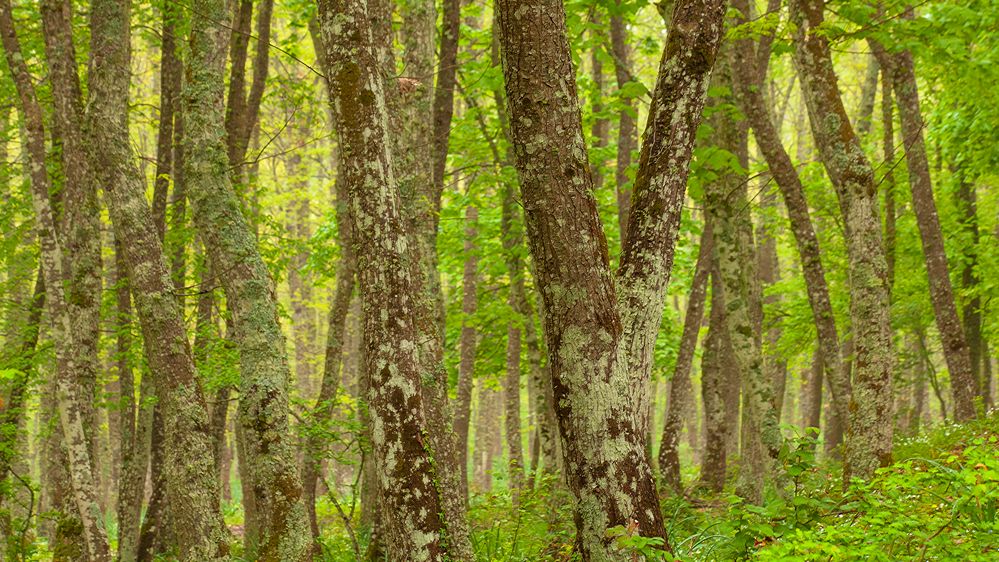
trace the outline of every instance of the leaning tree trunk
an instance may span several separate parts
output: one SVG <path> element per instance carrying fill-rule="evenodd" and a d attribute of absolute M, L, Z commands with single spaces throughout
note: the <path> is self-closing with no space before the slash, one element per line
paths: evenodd
<path fill-rule="evenodd" d="M 824 3 L 820 0 L 791 0 L 792 21 L 796 24 L 794 60 L 800 77 L 814 135 L 823 162 L 837 192 L 845 223 L 851 295 L 850 314 L 856 351 L 853 393 L 850 404 L 849 434 L 844 469 L 845 483 L 851 476 L 870 477 L 875 469 L 890 462 L 891 456 L 893 420 L 891 393 L 893 352 L 890 327 L 885 254 L 882 244 L 873 170 L 851 125 L 839 94 L 828 37 L 819 31 L 823 18 Z"/>
<path fill-rule="evenodd" d="M 94 481 L 99 482 L 100 469 L 96 443 L 98 435 L 97 412 L 94 405 L 99 366 L 98 349 L 101 296 L 101 244 L 99 210 L 97 190 L 89 160 L 83 104 L 75 50 L 72 39 L 72 3 L 59 0 L 45 0 L 41 5 L 46 57 L 49 64 L 53 103 L 53 138 L 59 138 L 64 188 L 60 196 L 64 207 L 58 228 L 66 251 L 64 269 L 68 275 L 66 290 L 67 305 L 73 332 L 74 348 L 69 352 L 74 354 L 76 399 L 83 416 Z"/>
<path fill-rule="evenodd" d="M 426 275 L 418 260 L 421 249 L 409 232 L 393 171 L 383 70 L 369 26 L 367 5 L 357 0 L 319 0 L 319 23 L 330 71 L 330 100 L 341 151 L 341 179 L 346 185 L 351 212 L 363 308 L 365 367 L 370 375 L 369 412 L 371 417 L 374 460 L 382 498 L 382 516 L 387 519 L 387 536 L 381 537 L 392 559 L 431 560 L 451 559 L 462 546 L 450 543 L 439 476 L 430 456 L 427 429 L 424 377 L 438 374 L 425 371 L 424 347 L 417 339 L 429 332 L 417 323 L 428 321 Z"/>
<path fill-rule="evenodd" d="M 765 69 L 756 65 L 761 47 L 754 55 L 753 42 L 749 39 L 739 39 L 733 45 L 735 81 L 738 92 L 737 100 L 746 114 L 758 146 L 767 162 L 770 173 L 781 191 L 798 251 L 808 298 L 816 328 L 818 345 L 833 393 L 834 407 L 843 419 L 847 419 L 849 398 L 851 393 L 850 380 L 846 377 L 840 351 L 838 334 L 817 238 L 800 178 L 780 138 L 778 130 L 773 121 L 765 93 Z M 741 22 L 750 18 L 748 1 L 734 0 L 733 6 L 740 11 Z"/>
<path fill-rule="evenodd" d="M 659 468 L 663 482 L 678 493 L 682 491 L 678 447 L 684 416 L 688 413 L 693 396 L 693 390 L 690 373 L 696 349 L 698 335 L 702 322 L 708 282 L 714 249 L 711 221 L 706 220 L 704 230 L 701 236 L 698 256 L 691 285 L 676 364 L 670 383 L 669 401 L 658 456 Z"/>
<path fill-rule="evenodd" d="M 299 561 L 308 558 L 311 545 L 294 451 L 293 436 L 289 426 L 288 381 L 290 376 L 284 336 L 278 321 L 272 281 L 258 250 L 255 236 L 242 213 L 228 174 L 229 162 L 223 138 L 223 99 L 226 33 L 216 22 L 226 20 L 225 3 L 219 0 L 199 0 L 192 8 L 190 60 L 184 92 L 185 156 L 185 179 L 194 210 L 196 227 L 227 297 L 240 353 L 241 386 L 239 417 L 244 433 L 246 448 L 240 460 L 248 470 L 259 522 L 259 535 L 250 546 L 251 553 L 259 560 Z"/>
<path fill-rule="evenodd" d="M 906 49 L 892 56 L 890 65 L 894 92 L 898 105 L 913 204 L 921 239 L 929 284 L 930 299 L 933 306 L 937 326 L 942 342 L 943 353 L 950 373 L 955 421 L 966 421 L 975 417 L 975 398 L 978 394 L 978 382 L 972 369 L 971 358 L 964 330 L 957 311 L 937 208 L 935 202 L 923 134 L 923 123 L 912 54 Z M 906 13 L 911 18 L 911 8 Z"/>
<path fill-rule="evenodd" d="M 144 185 L 131 153 L 127 118 L 130 75 L 129 4 L 126 0 L 94 0 L 91 5 L 91 55 L 93 59 L 90 78 L 90 131 L 95 150 L 95 168 L 106 195 L 119 246 L 123 251 L 142 329 L 144 343 L 159 400 L 157 407 L 163 415 L 166 483 L 172 518 L 172 524 L 182 560 L 199 561 L 225 558 L 229 555 L 228 536 L 220 509 L 211 435 L 208 431 L 208 410 L 200 387 L 187 337 L 183 314 L 173 293 L 173 285 L 151 210 L 146 202 Z"/>
<path fill-rule="evenodd" d="M 584 559 L 606 559 L 616 557 L 605 535 L 609 526 L 635 524 L 642 535 L 667 539 L 645 444 L 651 352 L 662 314 L 661 304 L 670 269 L 686 180 L 687 165 L 721 31 L 722 4 L 714 1 L 682 3 L 676 13 L 683 21 L 669 37 L 663 55 L 634 194 L 619 279 L 617 295 L 589 174 L 562 3 L 555 1 L 502 0 L 497 6 L 513 141 L 530 245 L 542 298 L 554 396 L 563 444 L 567 481 L 576 498 L 577 546 Z"/>
<path fill-rule="evenodd" d="M 72 499 L 80 516 L 85 540 L 84 551 L 91 562 L 110 561 L 110 552 L 88 449 L 88 440 L 84 430 L 85 412 L 80 406 L 76 388 L 77 367 L 74 356 L 75 338 L 64 286 L 67 277 L 64 267 L 64 253 L 50 202 L 49 181 L 45 164 L 45 146 L 42 110 L 37 100 L 33 83 L 21 51 L 20 43 L 15 30 L 9 0 L 0 0 L 0 38 L 19 98 L 19 106 L 26 133 L 25 143 L 29 166 L 32 197 L 36 215 L 35 226 L 41 247 L 40 260 L 44 278 L 56 358 L 56 389 L 59 413 L 69 459 L 72 493 Z"/>

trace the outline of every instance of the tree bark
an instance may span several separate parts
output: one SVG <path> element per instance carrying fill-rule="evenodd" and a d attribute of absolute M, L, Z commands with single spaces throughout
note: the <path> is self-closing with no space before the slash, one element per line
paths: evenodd
<path fill-rule="evenodd" d="M 930 297 L 943 346 L 943 354 L 949 369 L 955 421 L 972 420 L 976 415 L 974 400 L 978 393 L 978 381 L 973 371 L 969 349 L 962 324 L 958 314 L 949 274 L 948 262 L 935 201 L 923 134 L 923 123 L 911 51 L 905 50 L 891 56 L 891 71 L 893 88 L 899 108 L 913 207 L 915 212 L 924 254 L 930 291 Z M 912 18 L 911 8 L 905 13 Z"/>
<path fill-rule="evenodd" d="M 159 121 L 157 133 L 156 161 L 152 205 L 152 216 L 161 241 L 166 231 L 166 211 L 169 187 L 176 168 L 174 161 L 175 130 L 175 115 L 178 109 L 183 72 L 183 65 L 177 53 L 176 34 L 177 24 L 181 22 L 182 13 L 175 2 L 164 1 L 161 8 L 162 14 L 160 61 L 160 78 Z M 178 114 L 176 120 L 181 120 Z"/>
<path fill-rule="evenodd" d="M 632 191 L 628 174 L 632 161 L 632 152 L 638 148 L 637 130 L 634 103 L 630 98 L 623 98 L 620 102 L 624 105 L 619 113 L 618 125 L 617 156 L 615 176 L 618 210 L 618 223 L 622 249 L 627 241 L 627 231 L 630 220 L 631 196 Z M 622 7 L 622 0 L 616 0 L 615 13 L 611 15 L 610 22 L 611 48 L 613 57 L 616 82 L 619 90 L 632 80 L 631 48 L 629 44 L 626 23 L 621 13 Z"/>
<path fill-rule="evenodd" d="M 891 377 L 893 357 L 886 276 L 886 261 L 880 230 L 873 170 L 860 145 L 842 103 L 832 62 L 828 37 L 817 30 L 823 21 L 824 3 L 820 0 L 791 0 L 791 15 L 796 27 L 794 60 L 800 77 L 814 137 L 824 164 L 838 195 L 845 223 L 851 294 L 850 314 L 856 353 L 856 368 L 847 429 L 849 438 L 844 469 L 844 483 L 852 476 L 869 478 L 878 467 L 887 465 L 891 461 L 892 423 Z"/>
<path fill-rule="evenodd" d="M 987 355 L 983 355 L 982 318 L 982 300 L 980 294 L 980 277 L 978 271 L 978 256 L 979 234 L 977 211 L 977 198 L 975 184 L 966 179 L 959 169 L 959 181 L 956 201 L 965 235 L 961 271 L 961 287 L 965 295 L 962 310 L 963 327 L 967 339 L 973 377 L 979 382 L 979 393 L 982 398 L 985 411 L 990 410 L 992 405 L 990 389 L 991 381 L 984 376 L 983 361 L 988 361 Z"/>
<path fill-rule="evenodd" d="M 185 147 L 185 179 L 194 210 L 196 228 L 226 294 L 240 351 L 241 384 L 239 418 L 247 445 L 240 460 L 248 469 L 261 532 L 250 544 L 250 554 L 260 560 L 298 561 L 308 558 L 311 545 L 288 417 L 289 411 L 287 384 L 290 377 L 284 336 L 279 326 L 272 282 L 257 247 L 255 235 L 242 214 L 228 174 L 229 161 L 223 141 L 223 97 L 226 33 L 215 23 L 225 20 L 225 5 L 221 0 L 200 0 L 192 6 L 190 62 L 184 91 Z M 265 72 L 259 60 L 255 65 L 254 74 Z M 253 91 L 248 105 L 253 106 Z"/>
<path fill-rule="evenodd" d="M 693 389 L 690 377 L 691 369 L 696 349 L 698 335 L 702 323 L 707 290 L 707 283 L 713 258 L 714 247 L 711 222 L 706 220 L 704 230 L 701 236 L 697 261 L 691 285 L 676 364 L 670 383 L 669 403 L 662 434 L 658 458 L 662 481 L 678 493 L 682 491 L 678 448 L 684 416 L 688 413 L 693 396 Z"/>
<path fill-rule="evenodd" d="M 50 67 L 53 103 L 53 135 L 61 145 L 61 159 L 64 188 L 60 195 L 63 206 L 61 222 L 57 214 L 57 227 L 64 244 L 64 269 L 68 275 L 66 290 L 67 307 L 74 336 L 74 346 L 70 351 L 75 357 L 76 400 L 81 408 L 94 481 L 99 483 L 100 459 L 97 454 L 97 412 L 95 407 L 97 384 L 101 289 L 101 256 L 99 208 L 97 190 L 89 160 L 83 104 L 75 50 L 72 39 L 72 5 L 67 0 L 45 0 L 41 5 L 46 57 Z"/>
<path fill-rule="evenodd" d="M 715 493 L 722 491 L 725 483 L 727 451 L 726 438 L 726 423 L 724 391 L 725 382 L 723 372 L 724 334 L 727 329 L 725 325 L 723 288 L 715 258 L 712 251 L 711 292 L 711 303 L 708 332 L 705 339 L 701 362 L 702 393 L 704 404 L 705 451 L 702 458 L 700 484 Z"/>
<path fill-rule="evenodd" d="M 64 252 L 50 202 L 49 181 L 45 164 L 45 145 L 42 113 L 14 26 L 9 0 L 0 0 L 0 34 L 6 58 L 18 94 L 19 108 L 26 133 L 25 144 L 28 160 L 32 198 L 35 211 L 35 227 L 41 247 L 40 260 L 44 278 L 56 358 L 56 388 L 59 413 L 69 459 L 73 501 L 80 515 L 85 540 L 84 551 L 90 562 L 110 561 L 107 533 L 104 527 L 85 430 L 86 414 L 75 388 L 79 373 L 76 356 L 76 336 L 63 284 L 68 279 L 65 269 Z"/>
<path fill-rule="evenodd" d="M 772 458 L 776 458 L 782 442 L 774 401 L 773 385 L 764 372 L 760 333 L 761 307 L 751 217 L 749 213 L 748 187 L 744 170 L 748 163 L 748 131 L 726 113 L 718 112 L 714 124 L 719 148 L 728 151 L 734 159 L 731 165 L 741 169 L 718 170 L 719 178 L 705 186 L 705 212 L 711 217 L 722 284 L 724 288 L 726 326 L 743 392 L 742 425 L 740 456 L 741 462 L 738 490 L 754 501 L 761 500 L 764 481 L 764 450 Z M 731 64 L 720 65 L 714 77 L 719 85 L 732 85 Z"/>

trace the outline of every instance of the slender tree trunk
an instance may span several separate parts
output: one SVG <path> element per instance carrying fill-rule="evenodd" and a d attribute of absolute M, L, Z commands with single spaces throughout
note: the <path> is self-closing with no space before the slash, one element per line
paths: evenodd
<path fill-rule="evenodd" d="M 246 445 L 240 460 L 248 467 L 261 533 L 251 544 L 251 554 L 260 560 L 298 561 L 308 558 L 310 539 L 288 418 L 289 410 L 287 386 L 290 377 L 284 337 L 278 322 L 272 281 L 258 250 L 254 233 L 243 216 L 226 170 L 229 162 L 221 134 L 223 127 L 223 98 L 226 33 L 216 22 L 225 21 L 225 5 L 219 0 L 198 0 L 192 8 L 190 62 L 184 92 L 185 146 L 185 179 L 193 205 L 196 227 L 227 297 L 240 352 L 241 380 L 239 414 Z M 267 61 L 256 61 L 254 71 L 257 79 Z M 261 21 L 270 17 L 262 13 L 271 2 L 265 1 L 261 7 Z M 254 105 L 254 94 L 251 90 L 249 105 Z"/>
<path fill-rule="evenodd" d="M 784 406 L 787 377 L 787 360 L 777 351 L 782 331 L 779 311 L 771 318 L 766 317 L 761 309 L 761 329 L 765 335 L 765 343 L 763 348 L 764 373 L 766 378 L 772 382 L 774 393 L 774 409 L 778 422 L 780 422 Z M 762 285 L 761 293 L 780 281 L 780 265 L 778 257 L 777 242 L 773 232 L 778 227 L 766 218 L 776 212 L 776 195 L 771 191 L 762 196 L 762 212 L 761 222 L 756 230 L 757 250 L 757 264 L 759 275 L 759 280 Z M 762 300 L 761 305 L 778 306 L 781 298 L 777 295 L 771 295 Z"/>
<path fill-rule="evenodd" d="M 886 171 L 882 179 L 884 194 L 884 213 L 885 217 L 884 232 L 884 242 L 886 257 L 888 291 L 890 297 L 894 287 L 896 255 L 896 215 L 895 182 L 892 170 L 895 164 L 894 131 L 894 106 L 891 85 L 890 69 L 882 68 L 881 72 L 882 80 L 882 98 L 881 102 L 883 134 L 882 142 L 883 152 L 883 159 Z"/>
<path fill-rule="evenodd" d="M 712 227 L 710 221 L 706 221 L 705 227 L 700 239 L 699 252 L 691 285 L 676 364 L 670 383 L 669 401 L 661 441 L 658 458 L 660 472 L 663 482 L 678 493 L 682 490 L 678 448 L 684 417 L 688 414 L 693 395 L 690 373 L 696 349 L 698 335 L 702 322 L 708 282 L 714 249 Z"/>
<path fill-rule="evenodd" d="M 916 338 L 910 336 L 910 349 L 914 358 L 913 363 L 913 386 L 912 390 L 913 400 L 913 408 L 908 422 L 908 431 L 913 435 L 918 435 L 923 417 L 926 409 L 927 379 L 928 379 L 926 365 L 920 352 L 919 344 Z"/>
<path fill-rule="evenodd" d="M 859 137 L 864 138 L 869 134 L 872 123 L 872 118 L 879 81 L 879 77 L 881 70 L 877 57 L 873 55 L 869 55 L 865 78 L 861 88 L 861 96 L 856 123 L 856 130 Z"/>
<path fill-rule="evenodd" d="M 149 457 L 139 454 L 140 442 L 137 435 L 136 415 L 137 410 L 134 375 L 132 367 L 131 315 L 132 311 L 131 298 L 124 252 L 120 242 L 115 241 L 115 283 L 117 314 L 116 370 L 118 378 L 119 435 L 122 462 L 117 506 L 118 538 L 118 555 L 120 562 L 132 562 L 136 560 L 146 473 L 148 465 L 139 466 L 138 461 L 143 457 L 147 462 Z"/>
<path fill-rule="evenodd" d="M 604 179 L 604 162 L 602 158 L 602 149 L 607 145 L 609 138 L 609 120 L 599 115 L 604 112 L 604 73 L 601 49 L 595 48 L 591 51 L 590 62 L 592 77 L 594 84 L 590 102 L 591 113 L 595 115 L 591 129 L 592 145 L 591 149 L 597 153 L 597 159 L 591 163 L 591 172 L 594 189 L 599 191 L 603 187 Z M 595 10 L 590 17 L 590 24 L 593 26 L 590 31 L 591 38 L 597 43 L 600 39 L 596 35 L 596 30 L 600 28 L 602 23 L 599 15 Z"/>
<path fill-rule="evenodd" d="M 886 275 L 886 259 L 880 230 L 873 170 L 850 123 L 839 94 L 827 36 L 816 31 L 823 21 L 824 3 L 820 0 L 791 0 L 792 20 L 797 27 L 795 35 L 795 59 L 811 121 L 813 134 L 824 164 L 838 195 L 846 230 L 851 296 L 851 321 L 856 349 L 856 368 L 847 430 L 849 434 L 844 471 L 844 483 L 852 476 L 869 478 L 877 467 L 887 465 L 891 459 L 893 416 L 891 394 L 891 381 L 893 356 Z"/>
<path fill-rule="evenodd" d="M 511 313 L 511 318 L 508 322 L 506 354 L 506 371 L 504 383 L 504 405 L 509 480 L 514 506 L 519 504 L 519 493 L 524 485 L 524 459 L 522 447 L 520 415 L 521 333 L 522 307 L 525 301 L 524 273 L 520 253 L 522 246 L 522 226 L 516 214 L 515 186 L 505 183 L 504 188 L 501 223 L 501 232 L 507 270 L 510 280 L 507 302 Z"/>
<path fill-rule="evenodd" d="M 979 394 L 982 398 L 985 411 L 990 410 L 992 405 L 990 389 L 991 381 L 984 376 L 983 361 L 988 361 L 988 357 L 982 354 L 982 300 L 980 294 L 980 279 L 978 271 L 978 256 L 979 234 L 977 211 L 977 198 L 975 184 L 965 179 L 959 169 L 959 181 L 956 200 L 965 234 L 961 272 L 961 287 L 965 295 L 962 310 L 963 327 L 967 339 L 973 377 L 979 382 Z"/>
<path fill-rule="evenodd" d="M 101 239 L 97 189 L 91 169 L 86 141 L 86 126 L 75 50 L 72 39 L 72 5 L 67 0 L 45 0 L 41 5 L 46 57 L 51 69 L 50 76 L 54 106 L 53 119 L 53 135 L 61 144 L 61 165 L 65 185 L 61 197 L 63 204 L 62 221 L 57 227 L 64 244 L 64 269 L 67 273 L 66 299 L 73 333 L 74 347 L 69 351 L 74 355 L 77 402 L 82 413 L 95 486 L 100 480 L 100 459 L 97 453 L 98 425 L 95 405 L 99 364 L 98 353 L 101 289 Z"/>
<path fill-rule="evenodd" d="M 727 329 L 725 325 L 723 287 L 715 263 L 711 275 L 711 306 L 708 332 L 705 339 L 701 362 L 702 393 L 704 404 L 705 434 L 705 447 L 701 465 L 700 484 L 716 494 L 723 489 L 726 477 L 726 457 L 727 459 L 725 401 L 723 388 L 725 384 L 722 359 L 724 354 L 723 335 Z M 711 262 L 716 262 L 717 257 L 711 257 Z"/>
<path fill-rule="evenodd" d="M 845 420 L 851 393 L 850 379 L 846 377 L 840 353 L 839 339 L 817 238 L 800 178 L 781 140 L 768 108 L 769 104 L 764 94 L 764 80 L 766 69 L 753 64 L 758 58 L 754 55 L 752 40 L 743 39 L 735 42 L 733 53 L 738 95 L 737 99 L 747 116 L 759 148 L 767 162 L 770 173 L 781 191 L 799 254 L 807 294 L 818 336 L 819 349 L 830 385 L 833 389 L 833 405 Z M 742 21 L 749 18 L 749 5 L 745 0 L 734 0 L 733 6 L 740 10 Z"/>
<path fill-rule="evenodd" d="M 227 142 L 226 146 L 232 181 L 239 193 L 245 195 L 248 171 L 245 160 L 251 137 L 258 124 L 259 114 L 269 68 L 270 31 L 274 0 L 240 0 L 235 27 L 231 28 L 231 38 L 228 42 L 232 72 L 230 77 L 224 124 Z M 248 57 L 248 42 L 252 35 L 256 48 L 252 62 L 252 80 L 248 92 L 246 81 L 246 64 Z M 254 5 L 258 7 L 255 33 L 251 34 L 251 23 Z M 243 203 L 251 203 L 247 197 Z"/>
<path fill-rule="evenodd" d="M 950 375 L 955 420 L 966 421 L 976 416 L 974 400 L 978 393 L 978 381 L 973 370 L 969 348 L 957 310 L 939 218 L 935 201 L 923 134 L 923 126 L 912 53 L 906 50 L 893 55 L 891 65 L 893 88 L 898 104 L 913 204 L 921 239 L 929 283 L 930 297 L 943 346 L 943 353 Z M 912 18 L 912 10 L 908 8 L 907 17 Z"/>
<path fill-rule="evenodd" d="M 747 183 L 744 174 L 729 170 L 719 172 L 719 179 L 705 186 L 705 210 L 711 218 L 725 298 L 725 319 L 743 392 L 743 436 L 740 454 L 741 462 L 739 489 L 755 502 L 761 500 L 764 481 L 763 447 L 772 458 L 776 458 L 782 443 L 774 401 L 773 385 L 764 372 L 760 334 L 758 290 L 753 286 L 757 279 L 756 256 L 749 210 Z M 715 127 L 719 145 L 737 157 L 740 166 L 747 166 L 747 130 L 725 114 L 718 112 Z M 731 76 L 729 65 L 718 67 L 715 77 L 719 84 L 730 84 Z"/>
<path fill-rule="evenodd" d="M 50 202 L 49 183 L 45 163 L 45 146 L 42 114 L 14 27 L 9 0 L 0 0 L 0 33 L 7 62 L 18 93 L 19 106 L 26 133 L 25 146 L 29 164 L 31 189 L 35 212 L 35 226 L 41 247 L 40 258 L 43 273 L 56 357 L 56 388 L 59 413 L 69 459 L 73 500 L 81 518 L 85 540 L 84 552 L 91 562 L 110 561 L 107 533 L 104 527 L 84 426 L 87 413 L 76 390 L 79 372 L 76 360 L 76 337 L 63 283 L 67 280 L 63 249 Z"/>
<path fill-rule="evenodd" d="M 467 502 L 469 492 L 468 473 L 468 463 L 469 435 L 472 395 L 475 368 L 476 349 L 478 334 L 474 318 L 477 310 L 477 288 L 479 253 L 476 245 L 478 213 L 477 207 L 469 205 L 465 210 L 465 226 L 464 259 L 462 290 L 462 326 L 459 344 L 460 356 L 454 428 L 458 439 L 458 462 L 462 475 L 463 494 Z"/>
<path fill-rule="evenodd" d="M 316 353 L 315 343 L 317 338 L 316 313 L 312 305 L 314 280 L 305 273 L 310 253 L 304 248 L 291 257 L 288 273 L 289 292 L 291 297 L 292 327 L 295 364 L 295 377 L 300 399 L 311 400 L 314 393 L 314 361 Z M 300 241 L 307 241 L 311 235 L 310 221 L 311 207 L 309 200 L 311 196 L 306 192 L 308 185 L 300 153 L 294 153 L 288 159 L 287 168 L 295 179 L 297 193 L 291 205 L 293 212 L 289 214 L 288 230 Z M 302 139 L 308 138 L 303 134 Z"/>
<path fill-rule="evenodd" d="M 631 196 L 631 181 L 628 175 L 632 162 L 632 153 L 638 146 L 637 129 L 634 102 L 631 98 L 624 98 L 620 100 L 623 106 L 619 112 L 618 125 L 617 154 L 615 177 L 618 211 L 618 223 L 622 249 L 627 241 L 627 230 L 630 220 Z M 633 80 L 632 72 L 631 49 L 628 36 L 626 23 L 623 16 L 620 12 L 623 8 L 621 0 L 616 0 L 616 11 L 610 18 L 611 52 L 613 57 L 616 82 L 619 90 Z"/>
<path fill-rule="evenodd" d="M 805 381 L 807 401 L 802 403 L 803 425 L 805 429 L 814 428 L 816 432 L 819 430 L 822 407 L 823 367 L 820 354 L 817 351 L 812 360 L 812 364 L 807 374 L 807 380 Z M 818 438 L 818 432 L 813 436 Z"/>
<path fill-rule="evenodd" d="M 159 119 L 157 134 L 156 161 L 152 205 L 152 216 L 161 241 L 166 231 L 166 213 L 169 185 L 175 177 L 174 171 L 179 167 L 174 164 L 175 121 L 181 121 L 178 113 L 183 71 L 183 65 L 177 53 L 176 34 L 177 24 L 181 22 L 182 14 L 177 4 L 168 0 L 162 2 L 162 24 L 161 29 Z"/>

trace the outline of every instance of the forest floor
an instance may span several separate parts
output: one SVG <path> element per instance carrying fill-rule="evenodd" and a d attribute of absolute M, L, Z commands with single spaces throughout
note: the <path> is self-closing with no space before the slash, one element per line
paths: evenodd
<path fill-rule="evenodd" d="M 810 439 L 790 440 L 780 461 L 781 483 L 771 485 L 761 506 L 749 504 L 730 492 L 711 496 L 691 488 L 683 498 L 664 498 L 664 512 L 676 559 L 687 561 L 763 560 L 772 561 L 864 560 L 869 561 L 928 560 L 964 561 L 999 560 L 999 414 L 995 413 L 967 425 L 943 424 L 928 428 L 915 437 L 898 438 L 895 448 L 895 462 L 867 482 L 854 481 L 844 492 L 840 464 L 830 460 L 815 461 L 814 449 L 823 447 Z M 573 561 L 571 502 L 566 492 L 544 484 L 522 495 L 521 506 L 514 510 L 500 474 L 496 474 L 494 485 L 500 492 L 474 495 L 469 509 L 478 561 Z M 355 560 L 348 536 L 331 506 L 326 506 L 329 525 L 324 528 L 329 561 Z M 627 529 L 617 529 L 615 540 L 632 560 L 672 560 L 661 555 L 653 540 L 630 535 Z"/>

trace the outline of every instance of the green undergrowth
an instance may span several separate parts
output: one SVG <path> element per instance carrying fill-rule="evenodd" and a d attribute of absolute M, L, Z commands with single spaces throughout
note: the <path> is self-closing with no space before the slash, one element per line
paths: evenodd
<path fill-rule="evenodd" d="M 894 464 L 881 470 L 869 481 L 854 480 L 844 492 L 838 463 L 814 459 L 815 439 L 790 439 L 780 458 L 782 481 L 770 487 L 761 505 L 750 504 L 730 492 L 712 496 L 693 489 L 684 498 L 666 497 L 663 502 L 664 514 L 676 559 L 686 561 L 756 560 L 761 561 L 886 561 L 919 560 L 958 561 L 999 560 L 999 416 L 993 415 L 965 425 L 943 424 L 928 429 L 918 436 L 896 440 Z M 473 531 L 473 544 L 477 561 L 576 561 L 572 548 L 573 530 L 570 496 L 555 482 L 548 481 L 523 494 L 518 508 L 514 508 L 509 492 L 477 493 L 471 498 L 469 515 Z M 624 555 L 625 560 L 672 560 L 662 555 L 654 539 L 637 536 L 627 528 L 612 528 L 608 537 Z M 349 538 L 340 524 L 325 526 L 327 561 L 355 560 Z M 360 537 L 362 549 L 367 538 Z"/>

